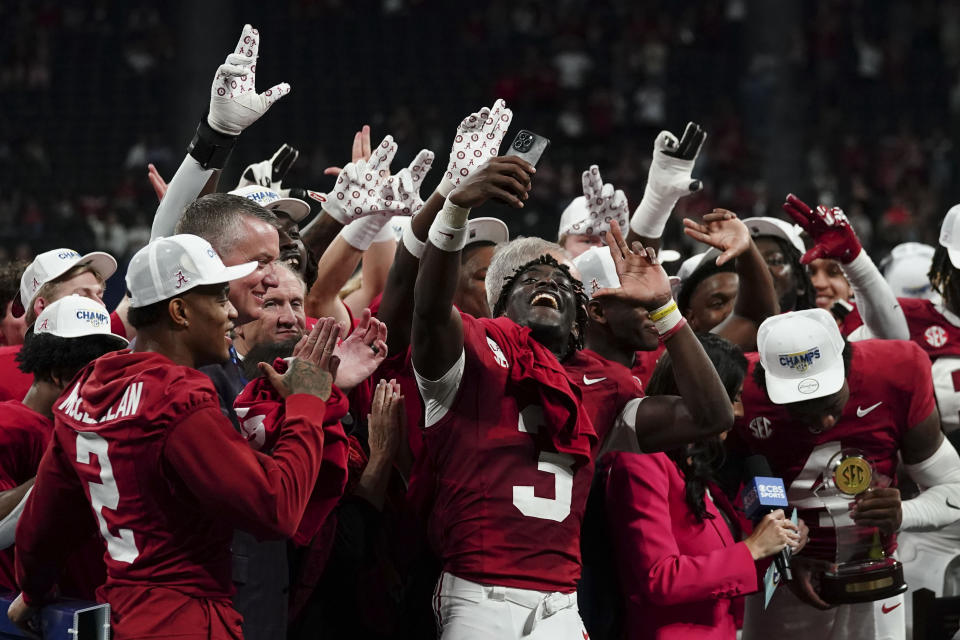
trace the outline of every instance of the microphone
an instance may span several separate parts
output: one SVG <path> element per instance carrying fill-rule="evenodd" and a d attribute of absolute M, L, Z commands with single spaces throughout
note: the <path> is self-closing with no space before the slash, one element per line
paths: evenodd
<path fill-rule="evenodd" d="M 786 509 L 788 505 L 784 484 L 781 478 L 774 477 L 768 461 L 763 455 L 755 455 L 745 458 L 745 476 L 748 482 L 741 493 L 746 516 L 756 525 L 767 514 L 778 509 Z M 786 581 L 792 581 L 792 571 L 790 567 L 791 550 L 789 545 L 774 556 L 774 561 L 782 579 Z"/>

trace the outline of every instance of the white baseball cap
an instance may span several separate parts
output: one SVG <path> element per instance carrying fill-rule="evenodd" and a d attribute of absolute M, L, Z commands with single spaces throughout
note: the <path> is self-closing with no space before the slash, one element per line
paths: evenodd
<path fill-rule="evenodd" d="M 481 217 L 468 220 L 466 246 L 478 242 L 490 242 L 496 244 L 503 243 L 509 241 L 509 230 L 506 224 L 500 219 L 489 217 Z"/>
<path fill-rule="evenodd" d="M 760 326 L 757 335 L 757 345 L 764 371 L 767 394 L 774 404 L 784 404 L 819 398 L 835 393 L 843 386 L 845 375 L 843 356 L 844 342 L 833 316 L 824 309 L 816 308 L 785 313 L 767 318 Z"/>
<path fill-rule="evenodd" d="M 256 185 L 250 185 L 229 192 L 229 194 L 241 196 L 253 201 L 271 211 L 277 211 L 285 213 L 295 222 L 300 222 L 308 216 L 311 210 L 308 203 L 297 198 L 283 197 L 275 191 L 269 188 Z"/>
<path fill-rule="evenodd" d="M 747 227 L 754 238 L 762 236 L 770 236 L 782 239 L 786 241 L 799 251 L 802 255 L 806 250 L 801 235 L 801 230 L 798 226 L 777 218 L 771 217 L 752 217 L 741 220 Z"/>
<path fill-rule="evenodd" d="M 579 273 L 582 282 L 588 297 L 593 298 L 593 293 L 601 288 L 620 288 L 621 284 L 608 246 L 592 247 L 572 260 Z"/>
<path fill-rule="evenodd" d="M 126 276 L 126 283 L 131 297 L 130 308 L 139 308 L 180 295 L 197 286 L 224 283 L 246 276 L 256 269 L 257 261 L 229 267 L 224 266 L 220 258 L 206 240 L 192 234 L 180 234 L 154 240 L 137 252 L 131 259 Z"/>
<path fill-rule="evenodd" d="M 676 276 L 670 278 L 671 289 L 675 298 L 679 297 L 684 284 L 701 268 L 705 269 L 716 265 L 716 261 L 720 256 L 722 252 L 712 247 L 706 251 L 692 256 L 682 262 Z M 718 272 L 726 270 L 733 271 L 735 267 L 733 262 L 728 262 L 722 267 L 718 268 Z"/>
<path fill-rule="evenodd" d="M 125 346 L 129 343 L 126 339 L 111 332 L 111 322 L 109 313 L 105 307 L 97 302 L 86 297 L 74 294 L 62 298 L 46 306 L 38 316 L 33 329 L 35 334 L 45 333 L 64 338 L 73 338 L 96 335 L 103 335 L 115 338 L 120 345 Z"/>
<path fill-rule="evenodd" d="M 934 247 L 922 243 L 912 242 L 907 242 L 895 246 L 887 257 L 880 263 L 880 268 L 896 297 L 938 300 L 939 296 L 933 288 L 928 276 L 935 251 Z"/>
<path fill-rule="evenodd" d="M 32 303 L 39 289 L 45 284 L 59 277 L 77 265 L 88 264 L 105 281 L 116 271 L 117 265 L 116 260 L 109 254 L 102 252 L 93 252 L 82 255 L 72 249 L 61 248 L 51 250 L 37 255 L 32 262 L 25 270 L 21 278 L 20 290 L 13 300 L 11 311 L 15 317 L 21 317 Z"/>
<path fill-rule="evenodd" d="M 948 210 L 942 224 L 939 240 L 939 244 L 947 249 L 951 264 L 956 268 L 960 268 L 960 205 L 955 205 Z"/>

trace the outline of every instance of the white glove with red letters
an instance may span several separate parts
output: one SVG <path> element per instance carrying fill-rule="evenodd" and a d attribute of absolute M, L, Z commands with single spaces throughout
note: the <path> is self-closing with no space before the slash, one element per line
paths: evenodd
<path fill-rule="evenodd" d="M 290 85 L 286 83 L 277 84 L 261 94 L 256 93 L 255 77 L 260 38 L 259 32 L 250 25 L 246 23 L 234 52 L 228 55 L 224 63 L 218 69 L 211 88 L 211 97 L 207 122 L 211 128 L 223 134 L 236 136 L 257 120 L 278 100 L 290 92 Z"/>
<path fill-rule="evenodd" d="M 506 107 L 504 100 L 498 99 L 491 108 L 486 107 L 466 117 L 459 125 L 451 149 L 446 172 L 436 190 L 445 197 L 468 176 L 488 160 L 499 155 L 499 148 L 512 120 L 512 111 Z"/>

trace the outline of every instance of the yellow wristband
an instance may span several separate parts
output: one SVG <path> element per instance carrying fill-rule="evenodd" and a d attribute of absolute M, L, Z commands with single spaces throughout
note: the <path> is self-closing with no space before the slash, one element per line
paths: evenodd
<path fill-rule="evenodd" d="M 652 321 L 656 322 L 678 309 L 676 302 L 672 298 L 668 303 L 653 311 L 649 312 L 649 317 Z"/>

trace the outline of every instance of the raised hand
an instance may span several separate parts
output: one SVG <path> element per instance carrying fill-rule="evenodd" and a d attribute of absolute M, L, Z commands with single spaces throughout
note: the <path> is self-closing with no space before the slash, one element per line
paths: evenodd
<path fill-rule="evenodd" d="M 711 213 L 704 215 L 702 225 L 686 217 L 683 221 L 685 234 L 693 239 L 718 249 L 724 252 L 716 259 L 716 265 L 720 266 L 741 255 L 748 250 L 751 244 L 751 233 L 744 223 L 737 218 L 736 214 L 724 209 L 714 209 Z"/>
<path fill-rule="evenodd" d="M 159 173 L 154 164 L 150 163 L 148 166 L 148 179 L 156 194 L 158 199 L 158 202 L 162 200 L 165 195 L 168 188 L 167 183 Z"/>
<path fill-rule="evenodd" d="M 593 298 L 607 296 L 619 299 L 630 304 L 643 307 L 649 310 L 657 309 L 668 303 L 672 298 L 671 288 L 667 274 L 659 263 L 653 248 L 645 248 L 638 242 L 633 242 L 633 250 L 628 246 L 622 235 L 619 224 L 614 220 L 606 236 L 606 242 L 609 247 L 621 285 L 620 288 L 601 288 L 593 293 Z"/>
<path fill-rule="evenodd" d="M 261 94 L 256 93 L 255 78 L 260 39 L 259 32 L 250 25 L 246 23 L 234 52 L 228 55 L 224 63 L 218 69 L 212 84 L 210 105 L 207 120 L 210 127 L 223 134 L 236 136 L 257 120 L 278 100 L 290 92 L 290 86 L 286 83 L 277 84 Z"/>
<path fill-rule="evenodd" d="M 425 203 L 418 192 L 423 180 L 431 168 L 435 154 L 427 149 L 422 149 L 410 165 L 394 175 L 389 176 L 386 180 L 381 191 L 381 198 L 384 203 L 389 206 L 399 203 L 403 207 L 396 211 L 397 215 L 416 215 Z"/>
<path fill-rule="evenodd" d="M 560 229 L 561 233 L 592 235 L 603 235 L 610 227 L 610 222 L 616 220 L 621 227 L 625 227 L 629 219 L 629 208 L 626 196 L 622 190 L 616 190 L 611 183 L 603 183 L 597 165 L 592 165 L 582 173 L 582 186 L 589 217 L 581 221 L 576 221 L 567 229 Z"/>
<path fill-rule="evenodd" d="M 531 177 L 537 170 L 526 161 L 516 156 L 500 156 L 487 161 L 472 172 L 449 194 L 448 198 L 453 204 L 465 208 L 475 208 L 493 197 L 517 208 L 523 207 L 523 201 L 528 198 L 531 187 Z"/>
<path fill-rule="evenodd" d="M 361 160 L 347 164 L 340 173 L 332 191 L 327 194 L 323 209 L 332 217 L 345 225 L 354 220 L 371 215 L 381 214 L 391 216 L 401 214 L 405 205 L 401 202 L 392 200 L 388 202 L 383 199 L 384 191 L 390 176 L 390 165 L 396 153 L 397 145 L 388 134 L 372 154 L 370 160 Z"/>
<path fill-rule="evenodd" d="M 356 132 L 353 143 L 351 162 L 357 163 L 360 160 L 368 160 L 372 154 L 370 139 L 370 125 L 363 125 L 361 130 Z M 342 170 L 342 167 L 332 166 L 324 169 L 324 175 L 329 175 L 338 176 Z"/>
<path fill-rule="evenodd" d="M 839 208 L 820 205 L 814 210 L 794 195 L 789 193 L 783 206 L 784 211 L 814 239 L 816 244 L 801 257 L 801 264 L 807 264 L 818 258 L 829 258 L 837 260 L 844 264 L 852 262 L 862 251 L 862 246 L 843 211 Z"/>
<path fill-rule="evenodd" d="M 703 187 L 701 181 L 692 177 L 692 171 L 707 134 L 697 123 L 689 122 L 680 141 L 670 131 L 661 131 L 655 140 L 650 168 L 643 198 L 635 213 L 631 222 L 631 228 L 642 237 L 659 238 L 674 206 L 681 197 L 697 192 Z"/>
<path fill-rule="evenodd" d="M 387 343 L 387 325 L 373 317 L 369 309 L 364 309 L 359 322 L 354 331 L 335 348 L 334 352 L 340 359 L 340 365 L 336 379 L 337 386 L 342 390 L 347 392 L 372 375 L 388 355 Z"/>
<path fill-rule="evenodd" d="M 282 181 L 286 174 L 299 156 L 299 151 L 288 144 L 283 144 L 270 159 L 249 165 L 244 171 L 236 189 L 254 185 L 265 187 L 278 191 L 282 188 Z"/>
<path fill-rule="evenodd" d="M 512 119 L 512 112 L 502 99 L 498 99 L 491 108 L 486 107 L 466 117 L 459 125 L 452 145 L 446 171 L 436 191 L 446 196 L 489 159 L 498 156 L 500 146 Z"/>

